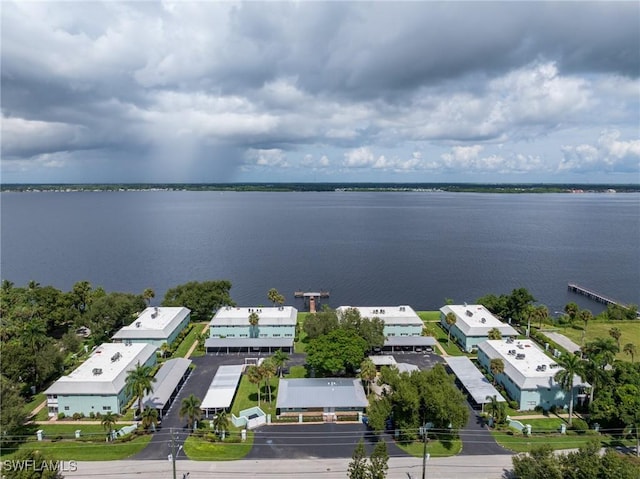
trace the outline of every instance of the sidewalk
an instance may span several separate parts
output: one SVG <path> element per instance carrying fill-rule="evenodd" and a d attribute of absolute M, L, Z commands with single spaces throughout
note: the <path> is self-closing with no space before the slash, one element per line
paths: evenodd
<path fill-rule="evenodd" d="M 198 341 L 196 340 L 185 355 L 185 359 L 189 359 L 191 355 L 194 352 L 198 345 Z M 201 334 L 206 334 L 208 327 L 209 329 L 209 324 L 205 324 L 201 332 Z"/>

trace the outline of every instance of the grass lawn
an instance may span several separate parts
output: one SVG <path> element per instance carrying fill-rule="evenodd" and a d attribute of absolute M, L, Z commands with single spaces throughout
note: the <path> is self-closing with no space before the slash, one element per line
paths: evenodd
<path fill-rule="evenodd" d="M 220 442 L 209 442 L 202 438 L 196 437 L 191 435 L 186 440 L 184 446 L 185 453 L 191 460 L 212 461 L 217 461 L 238 460 L 244 458 L 251 450 L 253 443 L 253 433 L 248 430 L 246 442 L 242 443 Z"/>
<path fill-rule="evenodd" d="M 455 343 L 453 339 L 450 341 L 450 345 L 448 345 L 448 336 L 446 331 L 439 325 L 434 324 L 431 325 L 431 329 L 434 333 L 437 340 L 442 347 L 449 355 L 454 356 L 462 356 L 466 355 Z"/>
<path fill-rule="evenodd" d="M 291 366 L 289 374 L 285 375 L 285 378 L 289 379 L 298 378 L 305 378 L 306 376 L 307 371 L 305 367 L 303 366 Z"/>
<path fill-rule="evenodd" d="M 297 317 L 297 323 L 298 335 L 295 339 L 294 344 L 294 353 L 305 353 L 306 344 L 305 340 L 307 336 L 303 329 L 304 322 L 306 318 L 309 313 L 303 312 L 298 312 Z"/>
<path fill-rule="evenodd" d="M 37 449 L 50 456 L 55 460 L 97 461 L 116 460 L 125 459 L 134 455 L 143 450 L 151 439 L 152 435 L 144 435 L 127 442 L 117 443 L 105 443 L 107 442 L 94 443 L 70 440 L 58 441 L 54 442 L 48 441 L 29 441 L 19 446 L 19 450 L 30 449 Z M 14 453 L 1 456 L 6 460 L 11 458 Z"/>
<path fill-rule="evenodd" d="M 194 323 L 190 331 L 184 339 L 177 348 L 172 357 L 175 358 L 181 357 L 184 358 L 192 345 L 194 344 L 198 336 L 202 331 L 207 323 L 205 322 L 197 322 L 199 323 Z"/>
<path fill-rule="evenodd" d="M 594 435 L 584 434 L 580 435 L 570 434 L 563 435 L 558 433 L 546 432 L 535 433 L 535 426 L 532 424 L 533 431 L 531 436 L 524 436 L 518 433 L 511 435 L 504 431 L 491 431 L 492 435 L 500 445 L 514 452 L 530 452 L 532 447 L 539 446 L 543 444 L 547 444 L 556 450 L 579 448 L 585 446 L 590 440 L 599 439 L 602 447 L 614 447 L 622 445 L 633 446 L 635 442 L 616 439 L 606 435 Z"/>
<path fill-rule="evenodd" d="M 34 430 L 40 429 L 44 431 L 45 438 L 51 438 L 61 436 L 65 439 L 75 437 L 75 430 L 81 430 L 81 436 L 92 436 L 98 434 L 104 437 L 106 435 L 106 431 L 101 424 L 84 424 L 80 421 L 76 424 L 41 424 L 33 426 Z M 114 430 L 130 425 L 130 423 L 119 423 L 113 426 Z"/>
<path fill-rule="evenodd" d="M 590 321 L 587 325 L 586 336 L 585 340 L 588 342 L 600 337 L 607 338 L 611 337 L 609 334 L 609 330 L 614 327 L 620 328 L 622 334 L 620 341 L 621 348 L 628 343 L 633 343 L 640 352 L 640 321 Z M 559 329 L 559 333 L 568 337 L 580 346 L 581 343 L 584 323 L 580 322 L 575 322 L 575 328 L 570 326 Z M 631 361 L 630 356 L 620 351 L 615 357 L 620 360 Z M 640 359 L 637 356 L 634 360 Z"/>
<path fill-rule="evenodd" d="M 440 319 L 440 311 L 418 311 L 416 312 L 420 318 L 423 322 L 438 322 Z"/>
<path fill-rule="evenodd" d="M 432 457 L 447 457 L 456 455 L 460 453 L 462 449 L 462 442 L 460 439 L 456 439 L 445 441 L 430 439 L 427 445 L 427 453 Z M 423 442 L 417 441 L 407 444 L 403 444 L 396 441 L 396 445 L 409 454 L 415 457 L 423 457 L 424 446 Z"/>
<path fill-rule="evenodd" d="M 545 432 L 558 432 L 562 424 L 568 424 L 563 418 L 556 417 L 543 418 L 545 419 L 539 418 L 524 419 L 518 420 L 524 424 L 530 424 L 532 427 L 532 433 Z"/>
<path fill-rule="evenodd" d="M 231 411 L 238 417 L 241 410 L 247 409 L 258 405 L 257 398 L 257 385 L 253 384 L 249 381 L 247 376 L 243 374 L 237 391 L 234 400 Z M 272 402 L 269 404 L 266 386 L 262 385 L 262 389 L 260 407 L 266 414 L 270 414 L 275 418 L 276 407 L 277 387 L 279 378 L 275 377 L 271 379 Z"/>
<path fill-rule="evenodd" d="M 25 404 L 24 410 L 26 414 L 31 415 L 32 411 L 43 402 L 46 401 L 46 396 L 43 391 L 42 393 L 39 393 L 32 397 L 31 401 Z M 46 405 L 43 409 L 47 411 Z"/>

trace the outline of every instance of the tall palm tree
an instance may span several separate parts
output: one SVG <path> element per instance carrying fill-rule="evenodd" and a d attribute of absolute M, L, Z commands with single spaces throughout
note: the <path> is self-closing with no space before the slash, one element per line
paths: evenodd
<path fill-rule="evenodd" d="M 622 331 L 617 327 L 614 327 L 609 330 L 609 335 L 613 338 L 614 338 L 617 344 L 619 350 L 620 348 L 620 340 L 622 335 Z"/>
<path fill-rule="evenodd" d="M 169 345 L 165 342 L 164 341 L 160 347 L 161 358 L 165 358 L 170 349 Z"/>
<path fill-rule="evenodd" d="M 549 312 L 547 307 L 543 305 L 540 305 L 535 308 L 535 314 L 536 316 L 539 321 L 539 329 L 543 328 L 542 327 L 543 322 L 546 321 L 549 316 Z"/>
<path fill-rule="evenodd" d="M 569 413 L 569 418 L 568 425 L 572 426 L 572 420 L 574 400 L 574 377 L 577 376 L 582 380 L 584 377 L 584 363 L 576 354 L 563 354 L 558 360 L 558 364 L 563 368 L 555 374 L 554 379 L 564 390 L 570 392 Z"/>
<path fill-rule="evenodd" d="M 141 424 L 144 429 L 147 430 L 150 428 L 153 428 L 154 432 L 159 420 L 158 417 L 158 410 L 147 406 L 141 413 Z"/>
<path fill-rule="evenodd" d="M 491 340 L 500 340 L 502 339 L 502 335 L 499 329 L 497 328 L 493 328 L 488 331 L 488 339 Z"/>
<path fill-rule="evenodd" d="M 593 318 L 591 311 L 587 310 L 580 310 L 577 315 L 577 318 L 583 322 L 584 324 L 583 332 L 582 337 L 582 344 L 584 345 L 585 340 L 586 336 L 588 322 L 592 320 Z"/>
<path fill-rule="evenodd" d="M 490 369 L 493 376 L 493 381 L 494 385 L 496 384 L 497 380 L 497 375 L 500 374 L 504 373 L 504 363 L 502 359 L 500 358 L 495 358 L 490 360 Z"/>
<path fill-rule="evenodd" d="M 497 400 L 497 395 L 490 396 L 488 395 L 485 399 L 489 400 L 488 407 L 488 411 L 493 418 L 496 424 L 500 423 L 504 420 L 505 416 L 505 402 L 501 402 Z"/>
<path fill-rule="evenodd" d="M 597 356 L 589 357 L 584 364 L 584 377 L 589 383 L 591 385 L 589 393 L 589 404 L 593 402 L 595 390 L 600 388 L 601 385 L 604 384 L 607 379 L 607 373 L 604 368 L 606 364 L 601 357 Z"/>
<path fill-rule="evenodd" d="M 375 365 L 370 358 L 365 358 L 362 362 L 360 366 L 360 377 L 367 382 L 367 396 L 372 392 L 370 390 L 371 384 L 375 379 L 377 375 L 377 370 Z"/>
<path fill-rule="evenodd" d="M 35 387 L 39 386 L 39 375 L 37 358 L 38 350 L 47 341 L 46 327 L 43 321 L 41 321 L 39 317 L 34 317 L 31 315 L 30 319 L 25 322 L 21 334 L 21 339 L 24 345 L 30 348 L 33 371 L 34 371 L 34 377 Z"/>
<path fill-rule="evenodd" d="M 262 377 L 266 384 L 268 393 L 269 403 L 273 402 L 272 401 L 271 388 L 271 380 L 277 373 L 277 367 L 275 363 L 272 358 L 266 358 L 260 366 L 261 372 Z"/>
<path fill-rule="evenodd" d="M 179 411 L 179 418 L 187 418 L 187 424 L 189 428 L 195 427 L 197 421 L 201 418 L 202 412 L 200 408 L 201 400 L 193 394 L 182 400 L 181 407 Z"/>
<path fill-rule="evenodd" d="M 278 368 L 278 370 L 280 378 L 284 377 L 283 376 L 283 370 L 284 366 L 289 359 L 289 355 L 284 352 L 280 349 L 273 354 L 272 358 L 274 362 Z"/>
<path fill-rule="evenodd" d="M 451 328 L 456 324 L 457 320 L 456 316 L 452 311 L 445 316 L 445 321 L 449 327 L 448 328 L 448 346 L 450 346 L 450 342 Z"/>
<path fill-rule="evenodd" d="M 221 439 L 224 440 L 227 432 L 228 432 L 230 427 L 230 423 L 229 418 L 225 410 L 223 410 L 214 417 L 213 422 L 213 426 L 216 433 L 221 435 Z"/>
<path fill-rule="evenodd" d="M 107 429 L 108 438 L 111 439 L 112 435 L 113 427 L 117 421 L 117 417 L 110 411 L 103 415 L 102 414 L 101 424 L 106 431 Z"/>
<path fill-rule="evenodd" d="M 247 370 L 247 377 L 250 382 L 257 385 L 257 389 L 258 407 L 260 406 L 260 402 L 261 392 L 260 392 L 262 380 L 262 372 L 260 368 L 255 365 L 251 365 Z"/>
<path fill-rule="evenodd" d="M 139 361 L 134 369 L 129 370 L 125 382 L 125 392 L 129 397 L 138 396 L 138 410 L 141 415 L 143 409 L 143 398 L 145 394 L 153 392 L 153 383 L 157 380 L 152 374 L 152 366 L 141 365 Z"/>
<path fill-rule="evenodd" d="M 272 302 L 275 307 L 276 304 L 280 305 L 284 304 L 285 300 L 284 296 L 278 292 L 278 290 L 274 288 L 271 288 L 268 292 L 267 296 L 268 300 Z"/>
<path fill-rule="evenodd" d="M 143 291 L 142 296 L 145 301 L 146 301 L 148 306 L 150 306 L 150 301 L 155 297 L 155 293 L 153 289 L 149 288 L 147 288 Z"/>
<path fill-rule="evenodd" d="M 634 360 L 634 357 L 637 352 L 637 349 L 635 344 L 631 343 L 626 343 L 623 348 L 623 352 L 631 356 L 631 361 L 633 364 Z"/>
<path fill-rule="evenodd" d="M 619 349 L 615 342 L 612 338 L 600 337 L 587 343 L 582 349 L 585 354 L 590 358 L 598 358 L 603 368 L 609 364 L 613 364 L 616 355 L 619 351 Z"/>
<path fill-rule="evenodd" d="M 249 314 L 248 320 L 251 327 L 250 337 L 254 338 L 259 336 L 258 335 L 256 329 L 260 319 L 258 314 L 254 311 Z"/>
<path fill-rule="evenodd" d="M 579 306 L 574 302 L 569 302 L 571 303 L 566 304 L 564 310 L 564 311 L 567 315 L 568 316 L 571 323 L 575 320 L 578 314 L 579 310 Z"/>

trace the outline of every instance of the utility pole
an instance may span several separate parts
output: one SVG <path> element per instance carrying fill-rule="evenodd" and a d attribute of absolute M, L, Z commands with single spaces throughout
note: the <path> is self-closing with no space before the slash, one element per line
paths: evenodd
<path fill-rule="evenodd" d="M 170 455 L 172 463 L 172 475 L 173 479 L 176 479 L 176 460 L 175 441 L 174 432 L 173 428 L 170 429 L 171 439 L 171 453 Z"/>
<path fill-rule="evenodd" d="M 427 444 L 428 440 L 427 435 L 427 428 L 425 424 L 423 427 L 423 451 L 422 472 L 422 479 L 426 479 L 426 471 L 427 451 Z"/>

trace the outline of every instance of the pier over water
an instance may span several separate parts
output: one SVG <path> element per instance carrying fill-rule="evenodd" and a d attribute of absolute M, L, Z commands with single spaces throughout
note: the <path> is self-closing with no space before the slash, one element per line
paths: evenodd
<path fill-rule="evenodd" d="M 609 297 L 603 295 L 590 289 L 581 286 L 574 283 L 568 283 L 568 289 L 572 292 L 582 295 L 597 302 L 607 305 L 616 305 L 626 309 L 628 308 L 628 305 L 624 304 Z"/>

